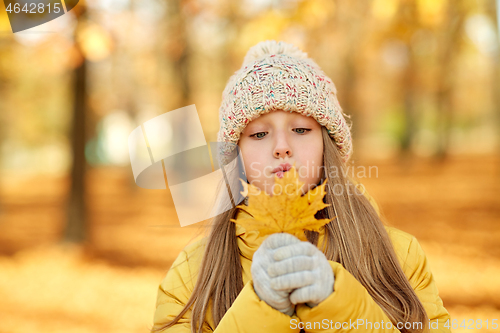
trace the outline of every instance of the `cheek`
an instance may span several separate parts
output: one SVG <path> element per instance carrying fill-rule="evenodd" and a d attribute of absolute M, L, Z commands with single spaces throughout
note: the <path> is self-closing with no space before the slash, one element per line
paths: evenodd
<path fill-rule="evenodd" d="M 252 162 L 250 161 L 255 161 L 255 154 L 251 151 L 247 149 L 241 151 L 243 160 L 245 165 L 246 166 L 250 164 Z"/>
<path fill-rule="evenodd" d="M 323 150 L 324 152 L 323 140 L 321 132 L 318 132 L 318 134 L 315 139 L 315 144 L 313 145 L 314 149 L 313 150 L 316 157 L 316 160 L 317 162 L 322 164 L 323 160 Z"/>
<path fill-rule="evenodd" d="M 316 161 L 319 165 L 323 165 L 323 148 L 321 145 L 321 148 L 316 151 Z"/>
<path fill-rule="evenodd" d="M 262 173 L 261 168 L 262 170 L 262 163 L 260 162 L 260 158 L 262 154 L 246 149 L 248 150 L 242 150 L 242 154 L 243 162 L 245 169 L 245 173 L 248 180 L 250 181 L 259 177 Z"/>
<path fill-rule="evenodd" d="M 318 142 L 319 141 L 315 140 L 308 144 L 306 148 L 307 153 L 310 157 L 310 158 L 315 160 L 316 161 L 323 156 L 323 143 L 322 141 Z"/>
<path fill-rule="evenodd" d="M 321 140 L 317 140 L 308 147 L 308 156 L 307 160 L 309 161 L 310 171 L 312 178 L 319 180 L 321 176 L 319 171 L 323 165 L 323 145 L 322 138 L 320 137 Z"/>

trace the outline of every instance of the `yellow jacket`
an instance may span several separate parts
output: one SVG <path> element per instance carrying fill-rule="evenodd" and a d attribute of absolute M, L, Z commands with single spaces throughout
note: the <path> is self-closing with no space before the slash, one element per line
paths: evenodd
<path fill-rule="evenodd" d="M 340 263 L 329 261 L 334 273 L 334 292 L 316 307 L 310 308 L 305 305 L 297 305 L 295 314 L 290 317 L 274 309 L 259 299 L 254 290 L 251 278 L 251 258 L 264 239 L 255 231 L 248 232 L 238 224 L 236 230 L 238 245 L 242 253 L 241 260 L 243 271 L 243 279 L 244 287 L 231 307 L 226 313 L 216 329 L 209 310 L 203 326 L 203 332 L 232 333 L 271 333 L 300 332 L 302 328 L 307 332 L 400 332 L 393 326 L 388 328 L 390 320 L 365 289 Z M 415 237 L 396 228 L 385 226 L 404 272 L 424 307 L 430 320 L 430 326 L 426 323 L 431 332 L 451 332 L 444 326 L 450 317 L 440 297 L 424 252 Z M 206 238 L 184 247 L 159 287 L 153 324 L 160 325 L 172 320 L 183 308 L 192 293 L 203 255 Z M 190 333 L 190 309 L 177 324 L 165 331 L 171 333 Z M 372 198 L 365 194 L 378 213 L 378 206 Z M 248 216 L 246 212 L 240 211 L 237 218 Z"/>

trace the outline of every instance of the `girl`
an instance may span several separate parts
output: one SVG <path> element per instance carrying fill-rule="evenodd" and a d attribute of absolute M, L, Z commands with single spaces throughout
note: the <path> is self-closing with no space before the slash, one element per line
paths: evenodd
<path fill-rule="evenodd" d="M 250 49 L 241 68 L 230 79 L 223 93 L 218 141 L 237 144 L 241 152 L 248 182 L 271 194 L 275 177 L 281 177 L 292 165 L 296 166 L 304 193 L 328 178 L 324 201 L 329 205 L 314 216 L 332 220 L 319 233 L 306 231 L 308 242 L 302 242 L 294 236 L 281 233 L 262 238 L 257 231 L 245 229 L 229 219 L 252 218 L 249 214 L 235 207 L 215 217 L 209 236 L 187 247 L 181 252 L 159 287 L 153 332 L 181 332 L 185 333 L 218 332 L 342 332 L 355 331 L 378 332 L 450 332 L 445 326 L 449 316 L 440 298 L 424 253 L 415 237 L 382 223 L 377 205 L 369 195 L 355 190 L 355 184 L 343 171 L 352 151 L 350 131 L 336 97 L 335 85 L 307 55 L 292 45 L 281 42 L 267 41 L 258 44 Z M 224 163 L 234 151 L 227 147 L 221 158 Z"/>

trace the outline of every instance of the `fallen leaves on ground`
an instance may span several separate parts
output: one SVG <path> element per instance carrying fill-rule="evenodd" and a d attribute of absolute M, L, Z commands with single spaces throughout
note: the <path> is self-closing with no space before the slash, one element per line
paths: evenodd
<path fill-rule="evenodd" d="M 113 266 L 95 259 L 87 259 L 81 247 L 53 245 L 35 248 L 19 252 L 13 257 L 0 256 L 0 294 L 2 298 L 0 305 L 1 320 L 0 321 L 0 332 L 18 333 L 25 332 L 38 332 L 65 333 L 69 332 L 88 333 L 94 332 L 145 333 L 151 327 L 155 308 L 156 296 L 159 284 L 166 271 L 152 268 L 134 268 Z"/>

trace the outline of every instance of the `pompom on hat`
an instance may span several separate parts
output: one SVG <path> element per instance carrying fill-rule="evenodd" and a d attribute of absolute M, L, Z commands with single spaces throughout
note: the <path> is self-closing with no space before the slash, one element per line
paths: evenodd
<path fill-rule="evenodd" d="M 222 146 L 220 153 L 221 162 L 226 163 L 230 160 L 242 132 L 249 122 L 261 116 L 274 110 L 282 110 L 292 112 L 297 112 L 305 116 L 311 116 L 321 125 L 325 127 L 330 135 L 334 140 L 344 161 L 347 162 L 352 153 L 352 143 L 350 128 L 345 119 L 349 117 L 343 113 L 336 96 L 336 88 L 332 81 L 313 60 L 295 46 L 281 41 L 277 42 L 269 40 L 259 43 L 251 48 L 245 56 L 242 67 L 230 78 L 222 94 L 222 101 L 219 111 L 220 128 L 217 137 L 217 141 L 232 144 Z"/>

